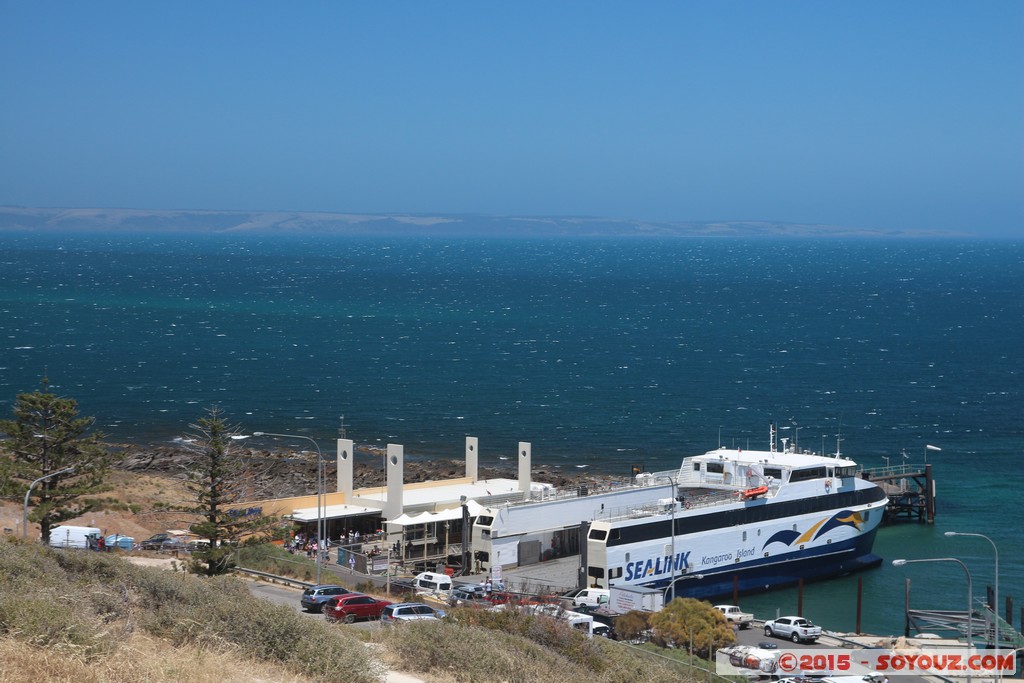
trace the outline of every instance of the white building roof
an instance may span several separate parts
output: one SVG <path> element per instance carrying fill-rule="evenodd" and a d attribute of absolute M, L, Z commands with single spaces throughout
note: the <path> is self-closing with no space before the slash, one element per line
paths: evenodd
<path fill-rule="evenodd" d="M 519 481 L 512 479 L 491 479 L 462 483 L 441 483 L 429 486 L 406 487 L 403 492 L 403 508 L 419 508 L 430 505 L 459 504 L 463 496 L 468 500 L 473 500 L 488 497 L 519 492 Z M 386 489 L 380 489 L 368 495 L 362 495 L 357 490 L 352 496 L 359 499 L 384 502 L 387 498 Z M 531 487 L 531 491 L 538 491 L 544 488 L 552 488 L 547 484 L 534 483 Z"/>
<path fill-rule="evenodd" d="M 323 518 L 328 519 L 334 519 L 373 513 L 380 513 L 379 509 L 371 507 L 341 504 L 343 505 L 331 505 L 323 508 Z M 295 509 L 289 517 L 294 520 L 303 522 L 314 521 L 318 519 L 317 508 L 315 507 Z"/>

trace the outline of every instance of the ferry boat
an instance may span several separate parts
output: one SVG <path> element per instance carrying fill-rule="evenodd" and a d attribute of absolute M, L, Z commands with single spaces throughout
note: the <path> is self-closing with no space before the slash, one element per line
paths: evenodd
<path fill-rule="evenodd" d="M 637 475 L 638 483 L 656 486 L 670 479 L 675 496 L 644 504 L 605 509 L 591 521 L 586 542 L 587 584 L 599 587 L 640 586 L 665 590 L 668 598 L 682 596 L 709 599 L 738 592 L 747 593 L 842 575 L 879 565 L 882 561 L 871 549 L 888 499 L 883 489 L 858 475 L 857 463 L 839 455 L 829 456 L 799 451 L 783 441 L 781 449 L 777 448 L 775 428 L 771 428 L 768 451 L 722 448 L 684 459 L 678 471 Z"/>

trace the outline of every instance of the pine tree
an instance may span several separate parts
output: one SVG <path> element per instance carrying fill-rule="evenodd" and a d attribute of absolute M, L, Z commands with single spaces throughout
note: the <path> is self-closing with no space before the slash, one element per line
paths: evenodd
<path fill-rule="evenodd" d="M 195 504 L 176 506 L 177 510 L 193 514 L 202 520 L 191 526 L 191 531 L 204 540 L 203 547 L 192 553 L 191 571 L 211 576 L 224 573 L 234 566 L 234 546 L 244 542 L 261 542 L 272 532 L 277 520 L 260 512 L 241 507 L 252 473 L 238 451 L 232 448 L 232 443 L 239 433 L 237 428 L 229 427 L 217 405 L 208 409 L 208 416 L 191 425 L 194 435 L 193 458 L 186 464 L 186 485 L 193 495 Z"/>
<path fill-rule="evenodd" d="M 33 508 L 27 519 L 40 524 L 42 543 L 49 543 L 51 529 L 59 524 L 102 508 L 103 500 L 89 497 L 110 490 L 104 481 L 114 456 L 101 444 L 102 434 L 97 432 L 89 433 L 95 418 L 79 416 L 77 402 L 73 399 L 60 397 L 51 392 L 48 380 L 43 379 L 43 390 L 18 395 L 13 409 L 14 419 L 0 421 L 0 432 L 7 437 L 0 444 L 0 489 L 6 495 L 24 495 L 34 481 L 28 505 Z"/>

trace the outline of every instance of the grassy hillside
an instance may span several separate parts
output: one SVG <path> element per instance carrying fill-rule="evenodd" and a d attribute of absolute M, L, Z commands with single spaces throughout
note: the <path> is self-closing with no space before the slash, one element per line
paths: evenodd
<path fill-rule="evenodd" d="M 289 607 L 276 606 L 252 597 L 244 581 L 225 577 L 210 579 L 139 566 L 113 555 L 76 551 L 59 551 L 0 538 L 0 683 L 55 681 L 138 683 L 157 681 L 200 683 L 339 681 L 349 683 L 379 681 L 388 668 L 410 672 L 431 683 L 551 683 L 619 683 L 631 681 L 679 679 L 679 670 L 658 658 L 647 659 L 615 643 L 590 639 L 556 621 L 514 614 L 487 616 L 457 612 L 447 623 L 410 623 L 391 628 L 359 630 L 302 616 Z"/>

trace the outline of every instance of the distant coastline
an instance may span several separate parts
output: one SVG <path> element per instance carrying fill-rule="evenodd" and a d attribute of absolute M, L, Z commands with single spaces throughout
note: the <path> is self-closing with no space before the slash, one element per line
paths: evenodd
<path fill-rule="evenodd" d="M 0 233 L 23 232 L 41 233 L 96 232 L 173 234 L 177 233 L 220 234 L 379 236 L 566 238 L 627 238 L 711 237 L 776 238 L 964 238 L 963 234 L 943 231 L 881 230 L 845 226 L 767 221 L 650 221 L 581 216 L 505 216 L 470 214 L 385 214 L 277 211 L 154 210 L 110 208 L 49 208 L 0 206 Z"/>

